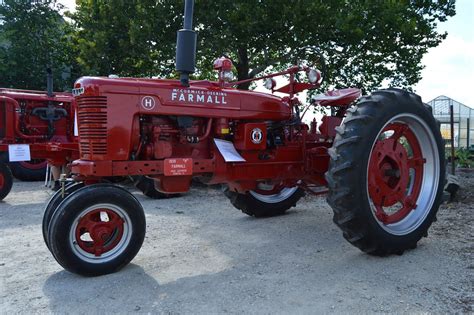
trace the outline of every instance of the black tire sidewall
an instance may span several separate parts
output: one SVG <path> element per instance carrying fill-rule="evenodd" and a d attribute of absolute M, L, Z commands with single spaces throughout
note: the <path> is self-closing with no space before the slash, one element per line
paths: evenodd
<path fill-rule="evenodd" d="M 126 190 L 116 186 L 105 184 L 97 184 L 81 188 L 67 198 L 58 206 L 51 219 L 49 226 L 49 241 L 53 255 L 60 264 L 66 269 L 72 272 L 86 276 L 94 276 L 112 273 L 120 269 L 129 263 L 135 256 L 138 252 L 144 240 L 146 225 L 143 209 L 137 199 Z M 128 245 L 117 257 L 112 260 L 101 263 L 91 263 L 83 260 L 77 256 L 71 247 L 69 236 L 70 230 L 78 215 L 85 209 L 99 203 L 108 203 L 116 205 L 122 208 L 129 216 L 131 223 L 132 234 Z"/>
<path fill-rule="evenodd" d="M 10 192 L 13 185 L 13 176 L 10 169 L 6 163 L 0 162 L 0 173 L 3 175 L 4 181 L 3 187 L 0 190 L 0 200 L 3 200 Z"/>
<path fill-rule="evenodd" d="M 43 239 L 48 249 L 50 249 L 49 242 L 48 230 L 51 219 L 56 209 L 66 197 L 70 196 L 73 193 L 84 186 L 84 183 L 73 183 L 67 182 L 65 189 L 65 195 L 63 199 L 61 189 L 57 190 L 50 198 L 47 203 L 43 212 L 42 227 Z"/>
<path fill-rule="evenodd" d="M 10 162 L 9 164 L 12 171 L 13 176 L 18 179 L 22 181 L 40 181 L 45 179 L 46 173 L 46 167 L 39 169 L 32 169 L 25 167 L 18 162 Z"/>
<path fill-rule="evenodd" d="M 287 210 L 296 205 L 300 198 L 304 195 L 304 191 L 302 189 L 298 188 L 287 198 L 281 201 L 274 203 L 267 203 L 260 200 L 255 197 L 250 193 L 246 193 L 247 201 L 255 211 L 255 217 L 266 217 L 284 214 Z"/>
<path fill-rule="evenodd" d="M 156 191 L 154 180 L 145 176 L 141 175 L 139 176 L 134 176 L 133 178 L 135 187 L 141 191 L 146 196 L 152 199 L 161 199 L 168 198 L 172 195 L 164 193 L 163 193 L 157 190 Z"/>
<path fill-rule="evenodd" d="M 267 203 L 260 200 L 256 198 L 250 193 L 242 194 L 236 192 L 232 192 L 228 190 L 225 191 L 225 194 L 228 198 L 233 206 L 240 210 L 244 213 L 248 215 L 260 218 L 276 216 L 284 214 L 287 210 L 296 205 L 296 203 L 304 196 L 304 192 L 301 188 L 297 188 L 295 192 L 285 199 L 281 201 L 273 203 Z"/>

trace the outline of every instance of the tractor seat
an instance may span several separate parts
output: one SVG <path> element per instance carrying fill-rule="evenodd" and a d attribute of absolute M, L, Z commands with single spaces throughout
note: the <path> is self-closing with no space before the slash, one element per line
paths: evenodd
<path fill-rule="evenodd" d="M 342 89 L 329 91 L 323 94 L 319 94 L 312 97 L 312 101 L 322 106 L 343 106 L 348 105 L 360 97 L 361 93 L 360 89 L 354 88 L 346 88 Z"/>

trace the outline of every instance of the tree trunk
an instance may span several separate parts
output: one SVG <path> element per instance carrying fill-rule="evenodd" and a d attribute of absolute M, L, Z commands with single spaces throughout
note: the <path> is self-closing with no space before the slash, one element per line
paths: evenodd
<path fill-rule="evenodd" d="M 239 81 L 242 80 L 249 79 L 249 64 L 248 55 L 246 47 L 240 47 L 238 50 L 238 63 L 234 66 L 236 66 L 238 79 Z M 250 82 L 246 83 L 243 83 L 238 85 L 238 89 L 247 90 L 248 90 L 250 86 Z"/>

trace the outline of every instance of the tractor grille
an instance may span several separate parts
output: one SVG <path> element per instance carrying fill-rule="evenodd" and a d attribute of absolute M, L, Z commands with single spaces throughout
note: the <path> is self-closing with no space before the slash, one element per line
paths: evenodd
<path fill-rule="evenodd" d="M 87 159 L 97 158 L 107 154 L 107 98 L 105 97 L 93 96 L 95 97 L 85 96 L 77 99 L 78 111 L 79 142 L 81 157 Z"/>

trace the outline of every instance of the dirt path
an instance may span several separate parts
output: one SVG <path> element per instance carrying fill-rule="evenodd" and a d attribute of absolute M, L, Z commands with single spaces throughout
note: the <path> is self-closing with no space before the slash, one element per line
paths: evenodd
<path fill-rule="evenodd" d="M 417 249 L 398 256 L 379 258 L 368 256 L 348 244 L 332 221 L 332 212 L 323 198 L 307 197 L 286 215 L 268 219 L 252 219 L 234 209 L 220 191 L 206 188 L 193 189 L 190 193 L 179 198 L 154 201 L 134 192 L 143 204 L 147 217 L 147 236 L 143 247 L 130 266 L 115 274 L 94 278 L 83 278 L 64 271 L 55 261 L 42 241 L 41 229 L 42 209 L 50 193 L 41 188 L 41 183 L 15 183 L 12 193 L 0 205 L 0 313 L 207 313 L 304 313 L 431 312 L 436 313 L 473 312 L 474 262 L 473 258 L 474 174 L 462 177 L 465 189 L 460 195 L 460 201 L 443 206 L 428 238 L 421 241 Z"/>

